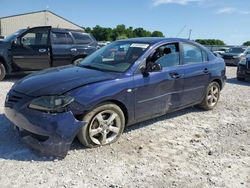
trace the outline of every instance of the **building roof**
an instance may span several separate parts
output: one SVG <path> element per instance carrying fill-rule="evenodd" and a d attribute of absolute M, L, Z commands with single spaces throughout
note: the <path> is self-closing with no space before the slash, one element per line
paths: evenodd
<path fill-rule="evenodd" d="M 79 25 L 74 23 L 71 21 L 67 19 L 63 18 L 63 17 L 56 14 L 51 11 L 47 10 L 40 10 L 42 11 L 37 11 L 26 13 L 14 15 L 2 17 L 0 17 L 0 20 L 3 19 L 14 17 L 26 15 L 32 14 L 39 13 L 47 12 L 52 14 L 58 17 L 59 17 L 64 20 L 71 23 L 72 24 L 78 27 L 82 27 L 81 28 L 83 27 Z"/>

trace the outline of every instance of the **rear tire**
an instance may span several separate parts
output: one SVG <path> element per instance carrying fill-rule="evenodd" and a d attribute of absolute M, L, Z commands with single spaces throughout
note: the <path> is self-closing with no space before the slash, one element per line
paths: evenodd
<path fill-rule="evenodd" d="M 105 103 L 98 106 L 94 109 L 85 115 L 82 120 L 88 123 L 79 131 L 79 132 L 77 136 L 80 143 L 87 147 L 91 147 L 89 148 L 96 147 L 106 145 L 113 143 L 117 141 L 121 135 L 124 129 L 125 125 L 125 118 L 122 110 L 116 105 L 112 103 Z"/>
<path fill-rule="evenodd" d="M 212 110 L 217 104 L 219 100 L 220 96 L 220 85 L 216 82 L 211 82 L 207 88 L 205 96 L 202 102 L 199 106 L 200 107 L 205 110 Z"/>
<path fill-rule="evenodd" d="M 4 64 L 0 62 L 0 81 L 1 81 L 5 78 L 6 74 L 6 70 L 4 65 L 2 65 Z"/>

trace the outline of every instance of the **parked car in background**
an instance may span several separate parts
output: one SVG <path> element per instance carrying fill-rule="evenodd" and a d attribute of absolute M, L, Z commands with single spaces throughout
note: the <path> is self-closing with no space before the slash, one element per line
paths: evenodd
<path fill-rule="evenodd" d="M 222 55 L 227 51 L 230 49 L 227 47 L 220 47 L 218 50 L 212 51 L 217 54 Z"/>
<path fill-rule="evenodd" d="M 37 27 L 26 29 L 22 29 L 0 41 L 0 80 L 4 79 L 5 75 L 8 74 L 19 73 L 25 71 L 33 71 L 45 69 L 50 67 L 54 67 L 71 64 L 77 64 L 84 58 L 95 51 L 96 51 L 97 47 L 97 42 L 93 36 L 89 34 L 79 31 L 64 29 L 47 27 L 46 25 L 42 27 Z"/>
<path fill-rule="evenodd" d="M 241 60 L 238 65 L 237 70 L 237 78 L 239 81 L 243 81 L 247 79 L 250 79 L 250 56 L 249 54 L 247 55 L 243 58 Z"/>
<path fill-rule="evenodd" d="M 226 79 L 224 60 L 215 56 L 206 48 L 192 41 L 183 39 L 147 38 L 137 38 L 113 42 L 87 57 L 77 66 L 67 66 L 45 70 L 31 75 L 17 82 L 8 93 L 5 104 L 5 112 L 8 119 L 18 127 L 32 133 L 44 136 L 46 141 L 40 141 L 30 136 L 25 137 L 24 141 L 33 148 L 41 152 L 61 156 L 65 156 L 76 134 L 81 143 L 88 147 L 95 147 L 110 144 L 117 141 L 126 126 L 162 115 L 168 112 L 179 110 L 190 106 L 197 105 L 206 110 L 212 110 L 217 104 Z"/>
<path fill-rule="evenodd" d="M 241 58 L 245 58 L 246 54 L 249 54 L 250 52 L 250 48 L 244 47 L 232 47 L 223 54 L 222 53 L 222 57 L 225 61 L 226 65 L 236 65 L 237 67 L 238 63 L 243 59 Z"/>
<path fill-rule="evenodd" d="M 109 42 L 111 41 L 98 41 L 98 45 L 100 48 L 105 46 L 111 43 Z"/>

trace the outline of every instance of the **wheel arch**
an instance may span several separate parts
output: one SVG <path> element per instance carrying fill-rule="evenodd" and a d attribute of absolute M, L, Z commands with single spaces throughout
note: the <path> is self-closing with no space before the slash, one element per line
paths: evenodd
<path fill-rule="evenodd" d="M 221 90 L 223 86 L 222 81 L 218 78 L 214 78 L 216 79 L 211 80 L 211 82 L 217 82 L 219 84 L 220 88 L 220 90 Z"/>
<path fill-rule="evenodd" d="M 128 111 L 127 108 L 124 103 L 120 102 L 122 101 L 114 100 L 113 99 L 111 100 L 102 101 L 102 102 L 97 104 L 94 108 L 97 106 L 99 106 L 106 103 L 112 103 L 118 106 L 122 111 L 124 115 L 125 119 L 125 125 L 127 125 L 129 119 L 128 115 Z"/>
<path fill-rule="evenodd" d="M 79 58 L 86 58 L 88 56 L 86 55 L 76 55 L 78 56 L 74 56 L 72 60 L 72 63 L 75 63 L 73 62 Z"/>
<path fill-rule="evenodd" d="M 9 70 L 5 59 L 1 56 L 0 57 L 0 62 L 3 63 L 4 66 L 6 70 L 6 72 L 9 72 Z"/>

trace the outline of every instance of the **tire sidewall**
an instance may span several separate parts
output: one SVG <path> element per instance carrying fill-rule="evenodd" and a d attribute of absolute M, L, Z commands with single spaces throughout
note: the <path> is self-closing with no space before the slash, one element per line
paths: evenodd
<path fill-rule="evenodd" d="M 221 90 L 219 84 L 216 82 L 211 82 L 207 88 L 206 95 L 204 99 L 205 101 L 204 100 L 205 104 L 205 108 L 208 110 L 211 110 L 216 107 L 220 98 L 220 92 Z M 208 99 L 206 98 L 208 98 L 208 94 L 212 86 L 213 87 L 215 84 L 219 91 L 218 98 L 218 99 L 215 105 L 214 106 L 210 106 L 208 103 Z"/>
<path fill-rule="evenodd" d="M 0 81 L 1 81 L 5 78 L 6 74 L 6 70 L 4 65 L 2 65 L 4 64 L 0 62 Z"/>
<path fill-rule="evenodd" d="M 84 116 L 82 120 L 85 122 L 87 122 L 87 124 L 83 126 L 83 127 L 79 132 L 77 136 L 80 142 L 87 147 L 91 147 L 90 148 L 101 146 L 99 145 L 94 144 L 90 138 L 89 131 L 91 124 L 92 120 L 96 115 L 102 111 L 107 110 L 112 110 L 117 113 L 120 118 L 121 122 L 121 127 L 119 132 L 116 138 L 110 143 L 109 144 L 116 142 L 119 138 L 123 132 L 125 125 L 125 119 L 123 111 L 116 105 L 112 103 L 105 103 L 98 106 Z"/>

